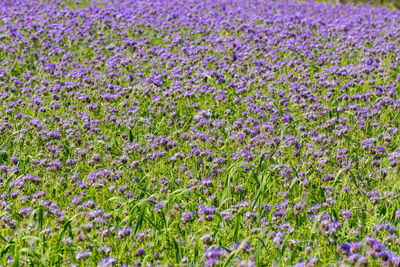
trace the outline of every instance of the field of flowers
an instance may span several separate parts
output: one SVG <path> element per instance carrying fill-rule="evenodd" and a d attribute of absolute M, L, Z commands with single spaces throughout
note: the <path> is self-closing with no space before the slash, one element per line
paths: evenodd
<path fill-rule="evenodd" d="M 3 0 L 0 9 L 0 265 L 14 266 L 336 266 L 341 264 L 360 266 L 400 266 L 400 120 L 399 73 L 400 51 L 400 11 L 390 11 L 383 7 L 337 5 L 309 2 L 252 0 L 148 0 L 142 1 L 100 0 L 96 3 L 55 0 Z"/>

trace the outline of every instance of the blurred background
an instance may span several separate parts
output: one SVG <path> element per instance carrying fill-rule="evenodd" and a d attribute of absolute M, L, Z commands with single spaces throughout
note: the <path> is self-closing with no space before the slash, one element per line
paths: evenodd
<path fill-rule="evenodd" d="M 361 3 L 369 3 L 373 6 L 378 6 L 383 5 L 391 9 L 400 9 L 400 0 L 323 0 L 323 2 L 327 2 L 342 3 L 342 4 L 349 3 L 356 3 L 354 4 Z"/>

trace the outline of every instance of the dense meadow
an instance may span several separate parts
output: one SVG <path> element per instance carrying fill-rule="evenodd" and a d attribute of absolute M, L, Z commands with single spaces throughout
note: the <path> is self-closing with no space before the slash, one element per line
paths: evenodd
<path fill-rule="evenodd" d="M 97 2 L 3 0 L 0 6 L 0 261 L 3 266 L 175 266 L 400 266 L 400 132 L 399 64 L 400 60 L 400 12 L 363 5 L 354 6 L 292 1 L 192 0 L 101 1 Z"/>

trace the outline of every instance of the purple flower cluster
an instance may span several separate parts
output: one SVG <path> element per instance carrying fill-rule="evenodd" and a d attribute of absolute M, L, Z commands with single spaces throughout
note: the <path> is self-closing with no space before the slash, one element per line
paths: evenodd
<path fill-rule="evenodd" d="M 5 0 L 0 7 L 0 235 L 5 244 L 0 257 L 0 264 L 43 265 L 156 266 L 173 265 L 306 266 L 345 265 L 368 266 L 400 266 L 398 225 L 400 221 L 399 194 L 400 155 L 399 114 L 400 12 L 366 5 L 334 5 L 311 1 L 233 0 L 155 0 L 133 1 L 117 0 L 75 1 L 49 0 L 44 1 Z"/>

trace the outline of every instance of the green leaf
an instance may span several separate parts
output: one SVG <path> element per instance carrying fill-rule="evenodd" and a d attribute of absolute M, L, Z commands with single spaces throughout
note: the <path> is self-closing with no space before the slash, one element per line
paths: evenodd
<path fill-rule="evenodd" d="M 13 264 L 10 266 L 15 267 L 19 267 L 20 265 L 20 252 L 21 251 L 17 250 L 15 256 Z"/>
<path fill-rule="evenodd" d="M 179 247 L 175 239 L 176 238 L 172 238 L 175 248 L 176 253 L 176 257 L 178 264 L 181 260 L 181 257 Z"/>
<path fill-rule="evenodd" d="M 139 230 L 143 222 L 147 206 L 147 202 L 144 202 L 142 205 L 140 212 L 139 217 L 134 230 L 134 234 L 136 234 Z"/>
<path fill-rule="evenodd" d="M 236 220 L 234 234 L 233 239 L 235 243 L 237 240 L 238 235 L 240 227 L 240 221 L 241 217 L 239 213 L 238 213 L 236 217 Z"/>
<path fill-rule="evenodd" d="M 134 138 L 133 136 L 132 129 L 130 129 L 129 132 L 129 138 L 130 142 L 133 142 Z"/>
<path fill-rule="evenodd" d="M 228 266 L 228 265 L 232 258 L 234 258 L 240 251 L 243 248 L 244 244 L 253 236 L 249 236 L 245 238 L 238 247 L 238 248 L 233 251 L 230 253 L 225 261 L 223 266 Z"/>

